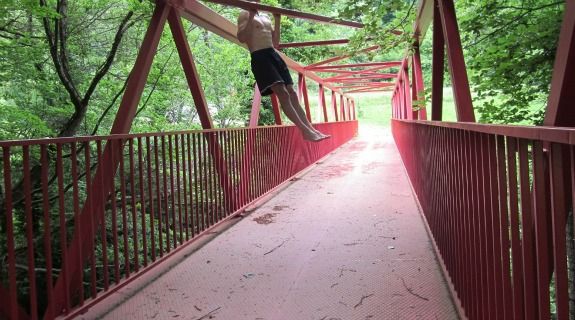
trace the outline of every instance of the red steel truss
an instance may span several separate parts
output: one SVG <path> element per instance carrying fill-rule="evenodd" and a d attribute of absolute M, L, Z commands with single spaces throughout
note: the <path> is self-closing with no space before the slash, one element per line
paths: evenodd
<path fill-rule="evenodd" d="M 206 131 L 198 137 L 198 141 L 191 142 L 184 137 L 172 141 L 171 136 L 143 136 L 135 140 L 117 140 L 121 135 L 129 133 L 133 119 L 165 25 L 169 24 L 192 96 L 203 128 L 209 130 L 214 128 L 200 80 L 181 20 L 182 17 L 232 42 L 243 46 L 236 38 L 237 26 L 195 0 L 162 1 L 158 0 L 151 20 L 129 80 L 111 131 L 116 136 L 112 139 L 95 140 L 99 151 L 97 158 L 99 163 L 92 178 L 85 181 L 88 187 L 87 197 L 82 207 L 79 198 L 75 197 L 76 208 L 75 231 L 71 238 L 63 239 L 61 251 L 65 260 L 65 265 L 53 287 L 50 287 L 50 302 L 44 314 L 46 320 L 61 315 L 72 317 L 99 300 L 105 295 L 100 294 L 92 282 L 90 301 L 85 301 L 83 271 L 85 263 L 94 263 L 93 256 L 95 248 L 95 230 L 101 227 L 104 220 L 105 202 L 114 192 L 114 176 L 125 171 L 128 160 L 132 176 L 133 172 L 134 150 L 141 152 L 147 148 L 147 157 L 166 164 L 166 151 L 170 155 L 186 150 L 190 154 L 202 153 L 205 161 L 214 164 L 209 170 L 210 176 L 215 177 L 222 195 L 221 203 L 227 212 L 234 212 L 255 198 L 247 194 L 239 194 L 233 180 L 234 166 L 226 154 L 231 145 L 223 140 L 228 135 L 226 131 Z M 320 96 L 324 122 L 329 120 L 323 89 L 331 89 L 333 95 L 340 94 L 341 120 L 350 120 L 355 116 L 354 103 L 352 99 L 310 70 L 282 54 L 289 67 L 300 74 L 299 85 L 308 119 L 312 121 L 306 83 L 307 78 L 317 81 L 321 87 Z M 211 1 L 224 4 L 267 11 L 274 14 L 276 26 L 274 37 L 274 46 L 279 47 L 280 32 L 279 23 L 282 15 L 315 21 L 342 25 L 359 28 L 363 26 L 359 23 L 335 19 L 238 0 L 234 1 Z M 30 297 L 32 314 L 27 315 L 16 300 L 16 289 L 12 277 L 8 289 L 0 288 L 0 297 L 9 302 L 0 306 L 0 315 L 8 315 L 13 319 L 37 318 L 36 291 L 33 282 Z M 255 131 L 246 131 L 245 138 L 237 138 L 237 148 L 243 143 L 242 167 L 237 171 L 239 179 L 251 190 L 250 177 L 252 162 L 264 153 L 258 153 L 256 146 L 260 141 Z M 250 127 L 257 127 L 261 98 L 256 86 L 249 123 Z M 115 285 L 112 287 L 106 274 L 104 293 L 109 293 L 128 283 L 129 279 L 121 280 L 116 271 Z M 271 96 L 276 124 L 282 124 L 277 97 Z M 152 265 L 140 267 L 136 260 L 134 270 L 125 269 L 126 278 L 135 271 L 136 276 L 149 269 Z M 74 147 L 86 140 L 71 138 L 72 140 L 53 141 L 60 149 L 62 144 L 69 143 Z M 169 162 L 170 172 L 187 165 L 182 158 L 182 162 Z M 153 153 L 149 146 L 160 143 L 162 148 L 161 154 Z M 5 162 L 4 177 L 10 180 L 10 162 Z M 338 144 L 338 133 L 329 131 L 334 138 L 328 145 Z M 129 149 L 130 158 L 126 160 L 120 156 L 125 148 Z M 9 155 L 12 145 L 7 143 L 3 151 Z M 10 271 L 15 267 L 13 257 L 10 253 Z M 201 139 L 205 140 L 200 147 L 204 150 L 194 149 Z M 221 218 L 210 217 L 212 224 Z M 296 138 L 291 132 L 289 140 Z M 349 127 L 342 122 L 342 129 Z M 12 205 L 8 196 L 6 202 Z M 130 191 L 122 189 L 122 194 Z M 179 239 L 174 234 L 174 242 Z M 170 243 L 165 250 L 170 251 Z M 165 184 L 164 193 L 168 194 Z M 158 254 L 162 257 L 162 248 Z M 339 120 L 336 112 L 335 121 Z M 80 156 L 73 152 L 73 157 Z"/>
<path fill-rule="evenodd" d="M 313 121 L 306 82 L 309 78 L 319 83 L 320 129 L 333 137 L 317 144 L 305 144 L 294 126 L 283 126 L 277 97 L 271 99 L 277 126 L 257 127 L 262 96 L 256 86 L 248 128 L 215 130 L 194 61 L 181 21 L 182 17 L 238 45 L 237 26 L 196 0 L 158 0 L 109 137 L 80 137 L 0 142 L 4 162 L 0 169 L 3 180 L 8 280 L 0 288 L 0 319 L 72 318 L 170 257 L 212 227 L 231 218 L 252 201 L 262 196 L 353 137 L 357 133 L 356 105 L 349 93 L 392 91 L 392 131 L 431 232 L 445 274 L 463 319 L 551 319 L 549 288 L 554 280 L 556 319 L 569 319 L 569 280 L 567 266 L 566 224 L 575 196 L 575 130 L 555 126 L 575 127 L 574 95 L 575 37 L 575 2 L 567 1 L 556 59 L 544 127 L 501 126 L 476 124 L 453 0 L 420 0 L 414 50 L 401 61 L 333 65 L 351 56 L 342 55 L 304 66 L 281 53 L 289 67 L 298 74 L 298 90 L 308 118 Z M 168 22 L 204 131 L 128 135 L 163 30 Z M 22 213 L 27 226 L 33 225 L 32 188 L 39 188 L 42 205 L 43 246 L 37 246 L 33 228 L 25 227 L 28 301 L 17 301 L 18 264 L 14 232 L 13 172 L 22 171 L 24 193 Z M 274 47 L 281 48 L 348 43 L 346 39 L 281 44 L 279 23 L 282 16 L 360 28 L 362 24 L 239 0 L 208 0 L 215 3 L 270 12 L 275 16 Z M 432 20 L 434 24 L 431 121 L 427 121 L 419 44 Z M 447 56 L 457 109 L 458 123 L 441 123 L 442 111 L 443 64 Z M 44 249 L 48 304 L 43 314 L 39 309 L 35 254 Z M 32 154 L 40 154 L 41 186 L 31 186 Z M 50 208 L 48 182 L 53 173 L 56 179 L 59 198 L 54 208 Z M 105 265 L 102 279 L 96 277 L 96 257 Z M 135 240 L 133 256 L 128 255 L 129 239 Z M 331 91 L 331 109 L 327 106 L 325 90 Z M 385 68 L 398 68 L 397 74 L 381 73 Z M 59 251 L 58 271 L 51 256 Z M 157 224 L 144 218 L 146 213 L 157 217 Z M 66 234 L 70 220 L 74 226 L 74 234 Z M 52 248 L 53 237 L 58 237 L 59 248 Z M 58 216 L 58 225 L 51 225 L 51 216 Z M 17 168 L 12 159 L 21 159 L 23 165 Z M 324 79 L 318 73 L 337 74 Z M 375 45 L 360 52 L 378 50 Z M 120 258 L 120 243 L 126 248 Z M 395 78 L 395 83 L 380 81 Z M 78 191 L 85 186 L 85 196 Z"/>
<path fill-rule="evenodd" d="M 575 129 L 558 127 L 575 127 L 575 109 L 572 102 L 575 98 L 575 11 L 575 2 L 566 0 L 564 18 L 557 51 L 544 127 L 474 124 L 475 119 L 454 7 L 452 0 L 422 0 L 417 17 L 414 49 L 405 59 L 398 73 L 392 98 L 392 131 L 433 238 L 433 243 L 461 317 L 467 319 L 570 319 L 574 311 L 569 301 L 571 279 L 568 275 L 567 252 L 569 236 L 566 228 L 575 199 Z M 434 22 L 433 37 L 431 121 L 424 121 L 427 115 L 421 105 L 423 86 L 418 46 L 430 23 Z M 443 65 L 447 56 L 455 99 L 458 123 L 442 122 Z M 556 309 L 552 317 L 552 302 Z"/>

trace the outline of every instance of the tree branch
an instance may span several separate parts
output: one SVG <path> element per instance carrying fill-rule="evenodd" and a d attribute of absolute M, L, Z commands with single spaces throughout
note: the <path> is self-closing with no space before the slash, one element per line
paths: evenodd
<path fill-rule="evenodd" d="M 47 17 L 43 17 L 42 20 L 53 63 L 57 73 L 62 83 L 69 95 L 73 104 L 75 107 L 81 104 L 81 100 L 79 95 L 74 84 L 68 76 L 68 72 L 64 70 L 65 66 L 63 65 L 58 52 L 60 38 L 59 25 L 56 21 L 55 26 L 55 32 L 52 32 L 49 19 Z M 46 1 L 44 0 L 39 0 L 41 7 L 47 8 Z"/>
<path fill-rule="evenodd" d="M 129 22 L 134 13 L 131 10 L 124 18 L 118 28 L 110 51 L 109 52 L 103 65 L 99 68 L 91 82 L 85 94 L 83 99 L 83 103 L 87 105 L 90 99 L 98 84 L 105 75 L 109 70 L 115 58 L 117 52 L 122 40 L 125 33 L 130 27 L 134 25 L 136 21 Z"/>
<path fill-rule="evenodd" d="M 129 75 L 125 81 L 123 86 L 119 92 L 115 95 L 111 102 L 104 111 L 97 121 L 96 125 L 93 130 L 91 134 L 92 135 L 96 135 L 99 128 L 102 122 L 116 102 L 125 90 L 126 90 L 129 79 Z"/>

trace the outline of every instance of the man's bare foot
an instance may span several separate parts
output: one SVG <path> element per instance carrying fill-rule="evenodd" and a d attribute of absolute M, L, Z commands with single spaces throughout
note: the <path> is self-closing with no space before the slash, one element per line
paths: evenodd
<path fill-rule="evenodd" d="M 319 133 L 314 133 L 304 134 L 304 140 L 310 141 L 313 142 L 318 142 L 329 138 L 332 136 L 322 134 L 322 133 L 317 132 Z"/>

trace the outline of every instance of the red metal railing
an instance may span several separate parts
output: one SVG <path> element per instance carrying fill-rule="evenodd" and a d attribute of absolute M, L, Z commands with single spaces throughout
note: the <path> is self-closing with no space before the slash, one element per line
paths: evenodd
<path fill-rule="evenodd" d="M 427 222 L 460 309 L 470 319 L 570 319 L 569 293 L 573 292 L 573 274 L 569 275 L 568 269 L 573 270 L 574 262 L 566 253 L 573 250 L 573 201 L 575 197 L 575 129 L 486 125 L 463 123 L 393 120 L 392 130 L 406 168 Z"/>
<path fill-rule="evenodd" d="M 5 258 L 0 267 L 0 318 L 19 319 L 52 319 L 61 315 L 70 318 L 158 264 L 214 226 L 240 212 L 246 206 L 354 137 L 357 132 L 357 121 L 317 124 L 317 128 L 333 137 L 318 143 L 305 143 L 296 127 L 286 126 L 162 133 L 0 142 L 2 153 L 0 173 L 2 207 L 0 213 L 0 255 Z M 103 159 L 105 145 L 110 145 L 112 162 L 119 161 L 119 168 L 113 177 L 99 177 L 94 173 Z M 87 226 L 81 222 L 81 205 L 85 203 L 94 210 Z M 105 190 L 93 186 L 110 181 L 112 193 L 94 194 L 94 190 Z M 71 243 L 89 239 L 90 246 Z"/>

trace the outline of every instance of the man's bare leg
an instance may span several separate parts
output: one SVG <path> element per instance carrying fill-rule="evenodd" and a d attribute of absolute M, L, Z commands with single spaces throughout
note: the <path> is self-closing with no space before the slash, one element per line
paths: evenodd
<path fill-rule="evenodd" d="M 298 96 L 293 87 L 293 85 L 287 85 L 286 88 L 289 94 L 291 103 L 294 108 L 298 114 L 300 118 L 304 119 L 305 124 L 313 131 L 320 135 L 324 137 L 331 137 L 328 135 L 326 135 L 322 133 L 313 127 L 311 123 L 308 121 L 307 116 L 305 112 L 299 102 Z"/>
<path fill-rule="evenodd" d="M 283 83 L 279 83 L 272 86 L 272 90 L 276 95 L 284 112 L 289 119 L 299 128 L 303 135 L 305 140 L 314 141 L 319 141 L 325 139 L 326 137 L 322 135 L 317 133 L 315 129 L 313 129 L 305 117 L 305 115 L 302 119 L 291 102 L 290 95 L 286 87 Z"/>

